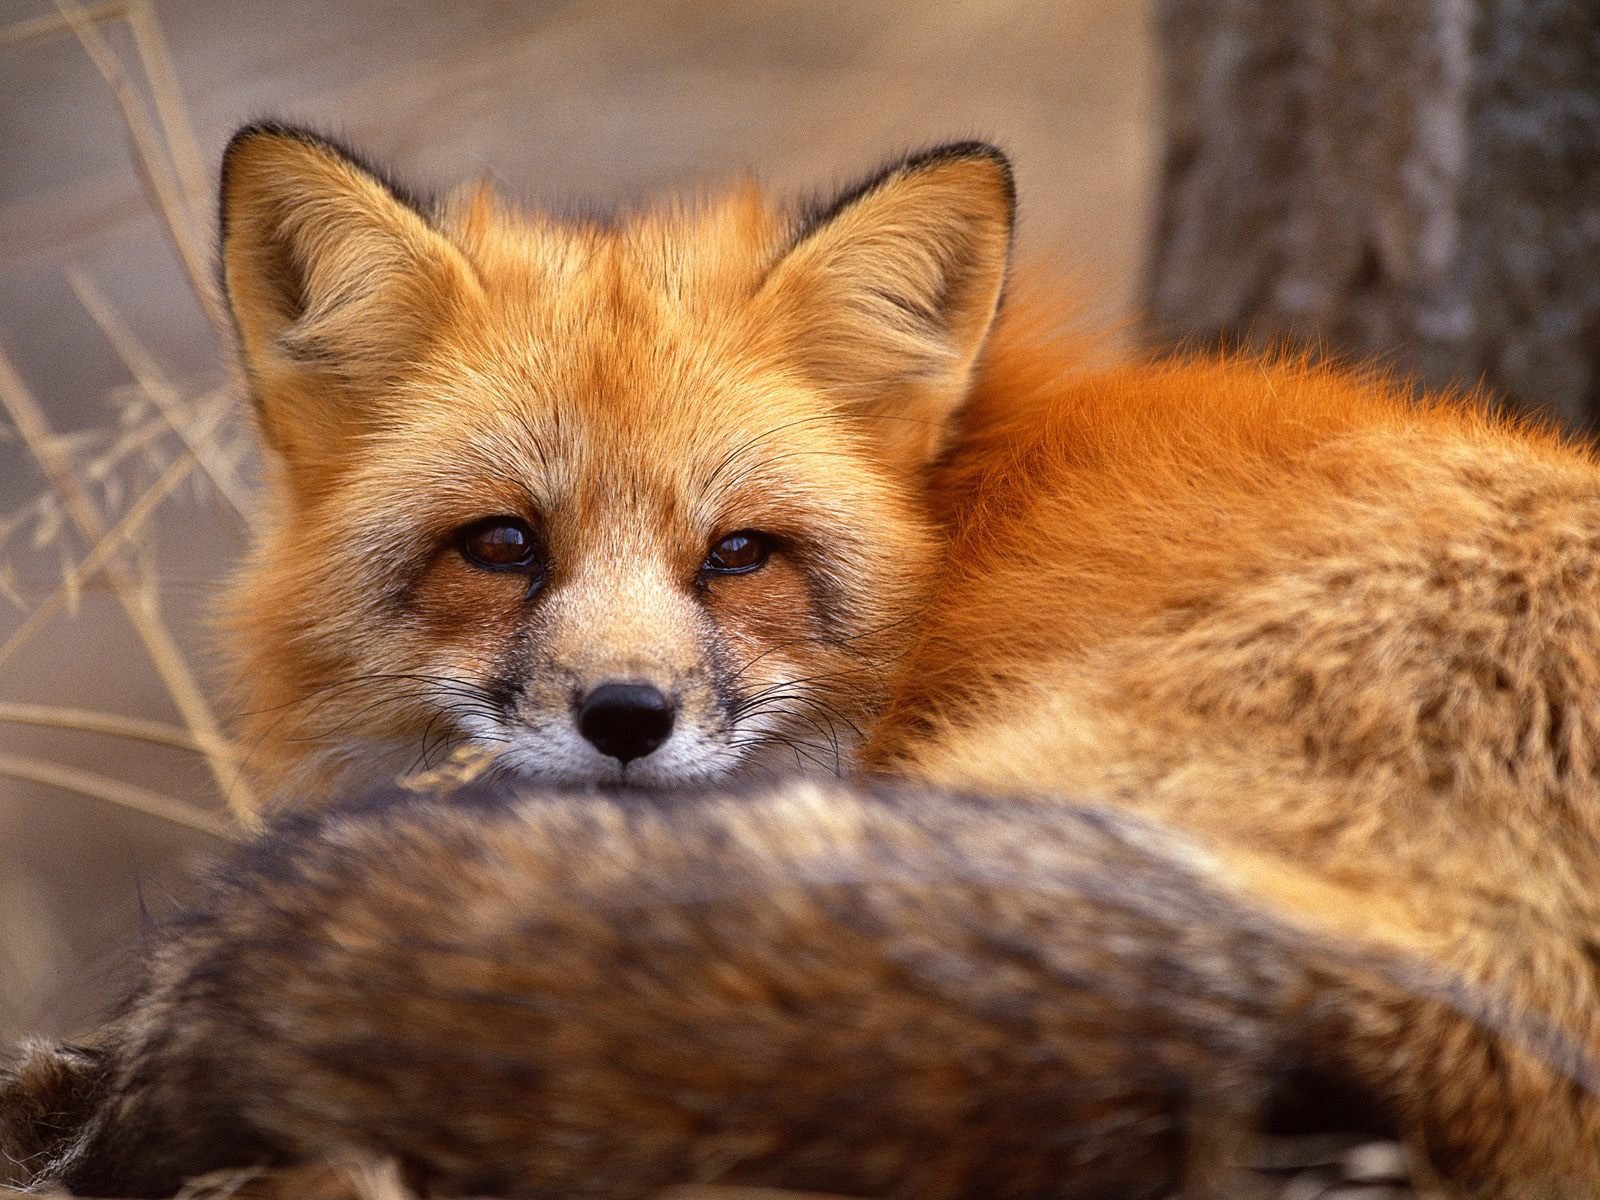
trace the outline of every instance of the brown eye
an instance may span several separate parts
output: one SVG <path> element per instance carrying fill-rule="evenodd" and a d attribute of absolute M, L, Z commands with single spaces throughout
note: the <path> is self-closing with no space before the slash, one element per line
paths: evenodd
<path fill-rule="evenodd" d="M 499 571 L 522 571 L 539 565 L 540 549 L 535 533 L 526 522 L 518 518 L 506 516 L 495 516 L 478 521 L 462 529 L 458 535 L 458 549 L 470 563 L 483 569 Z"/>
<path fill-rule="evenodd" d="M 767 537 L 755 531 L 745 530 L 727 535 L 711 546 L 702 568 L 703 572 L 719 574 L 736 574 L 752 571 L 764 564 L 770 553 L 771 547 Z"/>

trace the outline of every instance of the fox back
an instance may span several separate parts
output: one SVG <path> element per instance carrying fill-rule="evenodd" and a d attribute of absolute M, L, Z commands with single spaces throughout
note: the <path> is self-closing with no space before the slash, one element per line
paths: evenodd
<path fill-rule="evenodd" d="M 1507 851 L 1549 841 L 1587 865 L 1600 851 L 1600 473 L 1592 449 L 1526 420 L 1494 414 L 1470 397 L 1422 397 L 1377 372 L 1252 357 L 1173 358 L 1084 373 L 1055 351 L 1038 309 L 1001 318 L 954 453 L 935 475 L 951 540 L 941 581 L 866 758 L 876 769 L 1023 792 L 1101 782 L 1231 838 L 1361 878 L 1361 871 L 1439 873 L 1442 854 L 1486 859 L 1485 836 L 1505 840 Z M 1587 893 L 1565 891 L 1562 906 L 1600 919 Z M 1525 860 L 1508 856 L 1508 884 Z"/>
<path fill-rule="evenodd" d="M 864 760 L 872 770 L 988 793 L 1075 796 L 1152 816 L 1197 836 L 1251 887 L 1262 908 L 1354 945 L 1396 945 L 1448 972 L 1464 993 L 1492 992 L 1524 1040 L 1552 1031 L 1583 1057 L 1600 1049 L 1600 906 L 1592 882 L 1600 873 L 1600 468 L 1591 449 L 1528 421 L 1490 412 L 1477 397 L 1423 396 L 1381 373 L 1281 357 L 1178 357 L 1087 373 L 1071 370 L 1073 348 L 1055 349 L 1050 308 L 1018 305 L 1001 318 L 953 454 L 936 475 L 951 539 L 944 578 Z M 1340 1015 L 1336 1043 L 1401 1111 L 1427 1115 L 1422 1153 L 1466 1189 L 1492 1194 L 1589 1195 L 1600 1182 L 1600 1107 L 1592 1075 L 1544 1068 L 1502 1035 L 1418 1001 L 1377 1004 L 1337 985 L 1320 1002 Z"/>

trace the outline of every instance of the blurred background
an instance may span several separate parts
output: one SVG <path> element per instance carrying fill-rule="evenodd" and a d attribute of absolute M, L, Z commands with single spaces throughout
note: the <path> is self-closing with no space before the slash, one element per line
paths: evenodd
<path fill-rule="evenodd" d="M 252 463 L 243 415 L 227 400 L 225 354 L 199 297 L 211 275 L 215 162 L 229 133 L 243 121 L 275 115 L 330 131 L 424 186 L 484 175 L 530 203 L 578 196 L 613 202 L 753 171 L 777 188 L 808 192 L 848 181 L 893 153 L 947 138 L 985 137 L 1010 150 L 1019 172 L 1022 254 L 1051 257 L 1084 280 L 1091 322 L 1115 324 L 1134 314 L 1153 219 L 1156 170 L 1156 16 L 1147 0 L 853 0 L 849 3 L 525 0 L 113 0 L 99 5 L 0 0 L 0 438 L 0 1038 L 81 1031 L 111 997 L 144 913 L 161 914 L 190 861 L 210 850 L 228 769 L 209 770 L 202 754 L 209 711 L 228 710 L 205 609 L 245 541 Z M 197 468 L 174 427 L 214 431 Z"/>

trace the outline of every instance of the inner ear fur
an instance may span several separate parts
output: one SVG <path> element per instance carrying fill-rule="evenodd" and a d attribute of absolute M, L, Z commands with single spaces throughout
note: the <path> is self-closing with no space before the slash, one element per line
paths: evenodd
<path fill-rule="evenodd" d="M 221 195 L 223 289 L 237 330 L 242 365 L 268 441 L 287 456 L 325 441 L 356 415 L 361 395 L 373 393 L 415 357 L 416 351 L 474 285 L 472 267 L 456 247 L 431 224 L 420 205 L 344 149 L 314 133 L 277 125 L 256 125 L 236 133 L 224 156 Z"/>
<path fill-rule="evenodd" d="M 827 394 L 871 422 L 889 453 L 921 466 L 942 449 L 951 420 L 965 398 L 975 364 L 997 312 L 1009 260 L 1015 212 L 1014 185 L 1008 161 L 998 149 L 984 143 L 968 142 L 939 147 L 896 163 L 822 207 L 803 216 L 796 239 L 768 275 L 761 291 L 803 371 Z"/>

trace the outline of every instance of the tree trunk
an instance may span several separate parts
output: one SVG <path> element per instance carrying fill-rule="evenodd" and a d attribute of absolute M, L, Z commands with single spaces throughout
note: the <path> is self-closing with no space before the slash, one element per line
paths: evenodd
<path fill-rule="evenodd" d="M 1589 428 L 1600 426 L 1600 4 L 1592 0 L 1161 0 L 1159 22 L 1165 54 L 1165 160 L 1148 294 L 1155 329 L 1172 337 L 1248 345 L 1314 344 L 1342 356 L 1376 357 L 1433 385 L 1484 383 L 1517 403 Z"/>

